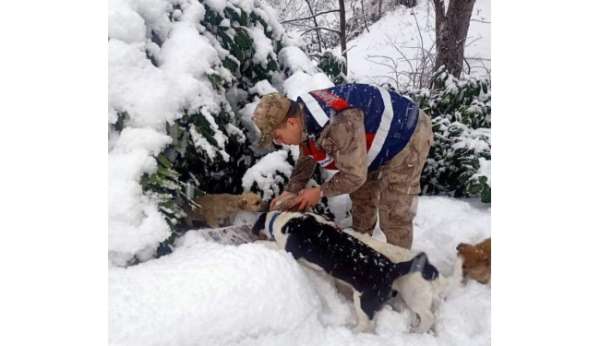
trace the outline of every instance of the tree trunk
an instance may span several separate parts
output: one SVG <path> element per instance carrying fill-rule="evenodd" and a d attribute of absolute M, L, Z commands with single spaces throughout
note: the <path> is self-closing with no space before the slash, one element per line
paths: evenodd
<path fill-rule="evenodd" d="M 339 0 L 340 20 L 340 39 L 342 55 L 343 55 L 345 62 L 344 70 L 343 72 L 347 77 L 348 62 L 346 42 L 346 24 L 344 0 Z"/>
<path fill-rule="evenodd" d="M 445 9 L 444 0 L 432 0 L 435 8 L 436 28 L 436 48 L 437 54 L 435 66 L 435 70 L 442 66 L 446 66 L 447 71 L 458 79 L 462 73 L 464 56 L 464 48 L 475 0 L 449 0 L 448 9 Z"/>
<path fill-rule="evenodd" d="M 306 0 L 306 3 L 309 9 L 311 17 L 312 15 L 313 17 L 313 19 L 316 30 L 315 31 L 316 33 L 319 50 L 319 53 L 322 53 L 322 40 L 320 35 L 320 31 L 318 28 L 319 26 L 316 18 L 314 15 L 314 13 L 311 5 L 309 1 L 310 0 Z"/>
<path fill-rule="evenodd" d="M 367 32 L 370 32 L 368 25 L 368 21 L 366 16 L 364 4 L 364 0 L 361 0 L 361 7 L 363 20 L 365 28 Z"/>

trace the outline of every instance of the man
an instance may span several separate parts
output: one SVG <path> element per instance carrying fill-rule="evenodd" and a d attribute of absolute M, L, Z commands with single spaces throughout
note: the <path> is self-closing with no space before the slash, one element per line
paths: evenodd
<path fill-rule="evenodd" d="M 299 194 L 294 206 L 301 210 L 314 206 L 323 197 L 351 194 L 353 230 L 370 234 L 376 225 L 378 208 L 380 225 L 389 243 L 407 248 L 411 248 L 413 236 L 412 223 L 417 207 L 417 195 L 420 191 L 420 176 L 433 140 L 430 116 L 425 113 L 410 99 L 379 87 L 363 84 L 347 84 L 327 89 L 312 91 L 302 95 L 295 101 L 276 93 L 263 96 L 255 111 L 253 120 L 262 133 L 258 146 L 267 147 L 274 143 L 300 146 L 300 154 L 284 193 L 275 199 L 272 203 L 293 193 Z M 327 169 L 338 170 L 330 179 L 319 187 L 304 188 L 318 164 Z"/>

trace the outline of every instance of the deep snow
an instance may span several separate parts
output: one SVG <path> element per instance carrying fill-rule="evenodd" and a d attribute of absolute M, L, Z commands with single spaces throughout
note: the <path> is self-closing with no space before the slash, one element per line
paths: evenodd
<path fill-rule="evenodd" d="M 481 345 L 490 343 L 490 288 L 472 282 L 452 292 L 436 313 L 436 334 L 419 335 L 407 333 L 413 317 L 407 311 L 395 312 L 388 305 L 376 317 L 375 334 L 353 334 L 351 330 L 355 321 L 352 306 L 323 275 L 304 268 L 284 252 L 271 250 L 256 244 L 225 246 L 206 241 L 195 232 L 188 232 L 172 254 L 127 268 L 109 266 L 109 342 L 115 345 L 409 345 Z M 156 201 L 142 193 L 139 181 L 141 174 L 155 171 L 156 164 L 152 157 L 171 141 L 160 124 L 178 117 L 178 111 L 183 105 L 215 107 L 223 96 L 214 92 L 204 74 L 217 67 L 218 54 L 206 39 L 194 31 L 204 11 L 197 1 L 185 1 L 180 21 L 174 24 L 165 19 L 166 6 L 175 0 L 111 0 L 109 8 L 109 124 L 116 122 L 118 111 L 127 110 L 131 118 L 130 125 L 119 134 L 111 131 L 109 138 L 109 254 L 111 265 L 124 264 L 134 253 L 147 259 L 157 243 L 168 236 L 168 226 L 158 211 Z M 415 225 L 415 248 L 426 251 L 442 273 L 450 272 L 455 258 L 455 246 L 460 242 L 476 242 L 490 235 L 490 209 L 476 202 L 440 197 L 422 197 Z M 398 19 L 407 15 L 397 11 L 387 16 L 352 43 L 358 43 L 350 52 L 350 76 L 365 82 L 367 77 L 377 75 L 371 62 L 357 58 L 356 54 L 385 53 L 380 39 L 385 31 L 402 38 L 409 38 L 410 24 L 398 26 Z M 333 85 L 326 75 L 318 72 L 297 47 L 289 46 L 280 51 L 278 60 L 294 74 L 276 85 L 291 99 L 304 92 Z M 349 205 L 348 196 L 340 196 L 329 201 L 338 222 L 343 226 L 350 226 L 346 211 Z M 256 181 L 266 186 L 278 178 L 274 174 L 263 176 L 258 172 L 248 171 L 244 186 Z M 154 46 L 145 36 L 150 26 L 166 39 L 162 47 Z M 222 144 L 210 148 L 199 135 L 194 142 L 212 155 L 223 155 Z M 262 56 L 272 53 L 262 37 L 254 37 Z M 240 110 L 243 122 L 248 124 L 256 102 Z M 281 150 L 265 157 L 263 166 L 278 167 L 270 161 L 286 153 Z M 274 87 L 265 81 L 254 86 L 261 95 L 272 91 Z M 256 216 L 246 213 L 238 217 L 237 222 L 251 222 Z M 160 67 L 153 66 L 146 56 L 145 48 L 159 61 Z M 225 0 L 213 0 L 205 2 L 219 8 Z M 247 0 L 230 0 L 245 6 L 255 2 Z M 477 42 L 489 45 L 489 34 Z M 247 135 L 253 141 L 256 135 L 250 130 Z M 286 171 L 292 168 L 284 165 L 280 169 Z M 425 15 L 418 9 L 417 16 Z"/>
<path fill-rule="evenodd" d="M 407 76 L 403 73 L 416 70 L 418 66 L 417 60 L 422 49 L 435 51 L 435 12 L 431 1 L 420 1 L 414 9 L 409 9 L 401 6 L 386 15 L 370 27 L 368 32 L 364 32 L 356 38 L 348 42 L 349 78 L 354 81 L 369 83 L 390 83 L 395 86 L 395 71 L 400 73 L 398 79 L 401 85 L 407 81 Z M 474 6 L 465 47 L 465 57 L 471 68 L 470 74 L 474 76 L 488 74 L 491 67 L 490 60 L 491 55 L 490 46 L 491 41 L 490 0 L 477 0 Z"/>
<path fill-rule="evenodd" d="M 408 311 L 396 312 L 388 305 L 376 315 L 376 328 L 374 334 L 354 334 L 351 330 L 355 322 L 351 302 L 337 292 L 332 284 L 324 275 L 302 267 L 288 253 L 269 249 L 258 244 L 245 244 L 238 247 L 221 245 L 207 241 L 192 231 L 179 241 L 174 252 L 170 255 L 127 268 L 111 267 L 109 271 L 109 341 L 115 345 L 395 345 L 487 345 L 491 343 L 490 326 L 490 287 L 471 282 L 451 292 L 436 312 L 435 333 L 421 335 L 409 333 L 409 326 L 413 317 Z M 490 209 L 477 202 L 441 197 L 421 197 L 419 209 L 415 222 L 415 237 L 414 248 L 426 251 L 442 273 L 450 273 L 455 257 L 455 247 L 460 242 L 476 242 L 490 235 Z M 342 215 L 348 199 L 340 198 L 332 202 L 336 214 Z"/>

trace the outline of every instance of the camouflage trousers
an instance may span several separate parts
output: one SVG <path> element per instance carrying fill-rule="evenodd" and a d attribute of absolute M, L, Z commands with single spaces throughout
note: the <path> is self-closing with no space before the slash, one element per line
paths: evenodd
<path fill-rule="evenodd" d="M 407 248 L 411 247 L 413 239 L 413 220 L 416 214 L 418 201 L 417 195 L 421 192 L 420 177 L 433 141 L 431 119 L 425 112 L 420 111 L 418 123 L 412 136 L 405 148 L 384 165 L 375 171 L 369 173 L 366 182 L 357 190 L 350 194 L 352 202 L 352 208 L 353 230 L 364 233 L 372 233 L 377 221 L 377 211 L 379 216 L 380 226 L 389 243 Z"/>

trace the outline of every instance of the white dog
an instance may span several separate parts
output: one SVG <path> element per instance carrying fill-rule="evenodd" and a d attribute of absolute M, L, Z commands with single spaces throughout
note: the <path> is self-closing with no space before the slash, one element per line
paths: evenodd
<path fill-rule="evenodd" d="M 431 303 L 433 295 L 431 280 L 435 281 L 439 275 L 437 269 L 428 262 L 427 256 L 423 253 L 415 254 L 386 247 L 382 242 L 372 243 L 370 239 L 343 232 L 333 223 L 316 214 L 306 213 L 271 211 L 260 216 L 253 228 L 254 234 L 261 232 L 276 243 L 278 248 L 283 249 L 311 268 L 325 272 L 352 288 L 354 303 L 358 319 L 357 331 L 372 330 L 372 321 L 376 312 L 389 300 L 398 293 L 411 309 L 419 315 L 421 322 L 417 331 L 427 331 L 432 325 Z"/>

